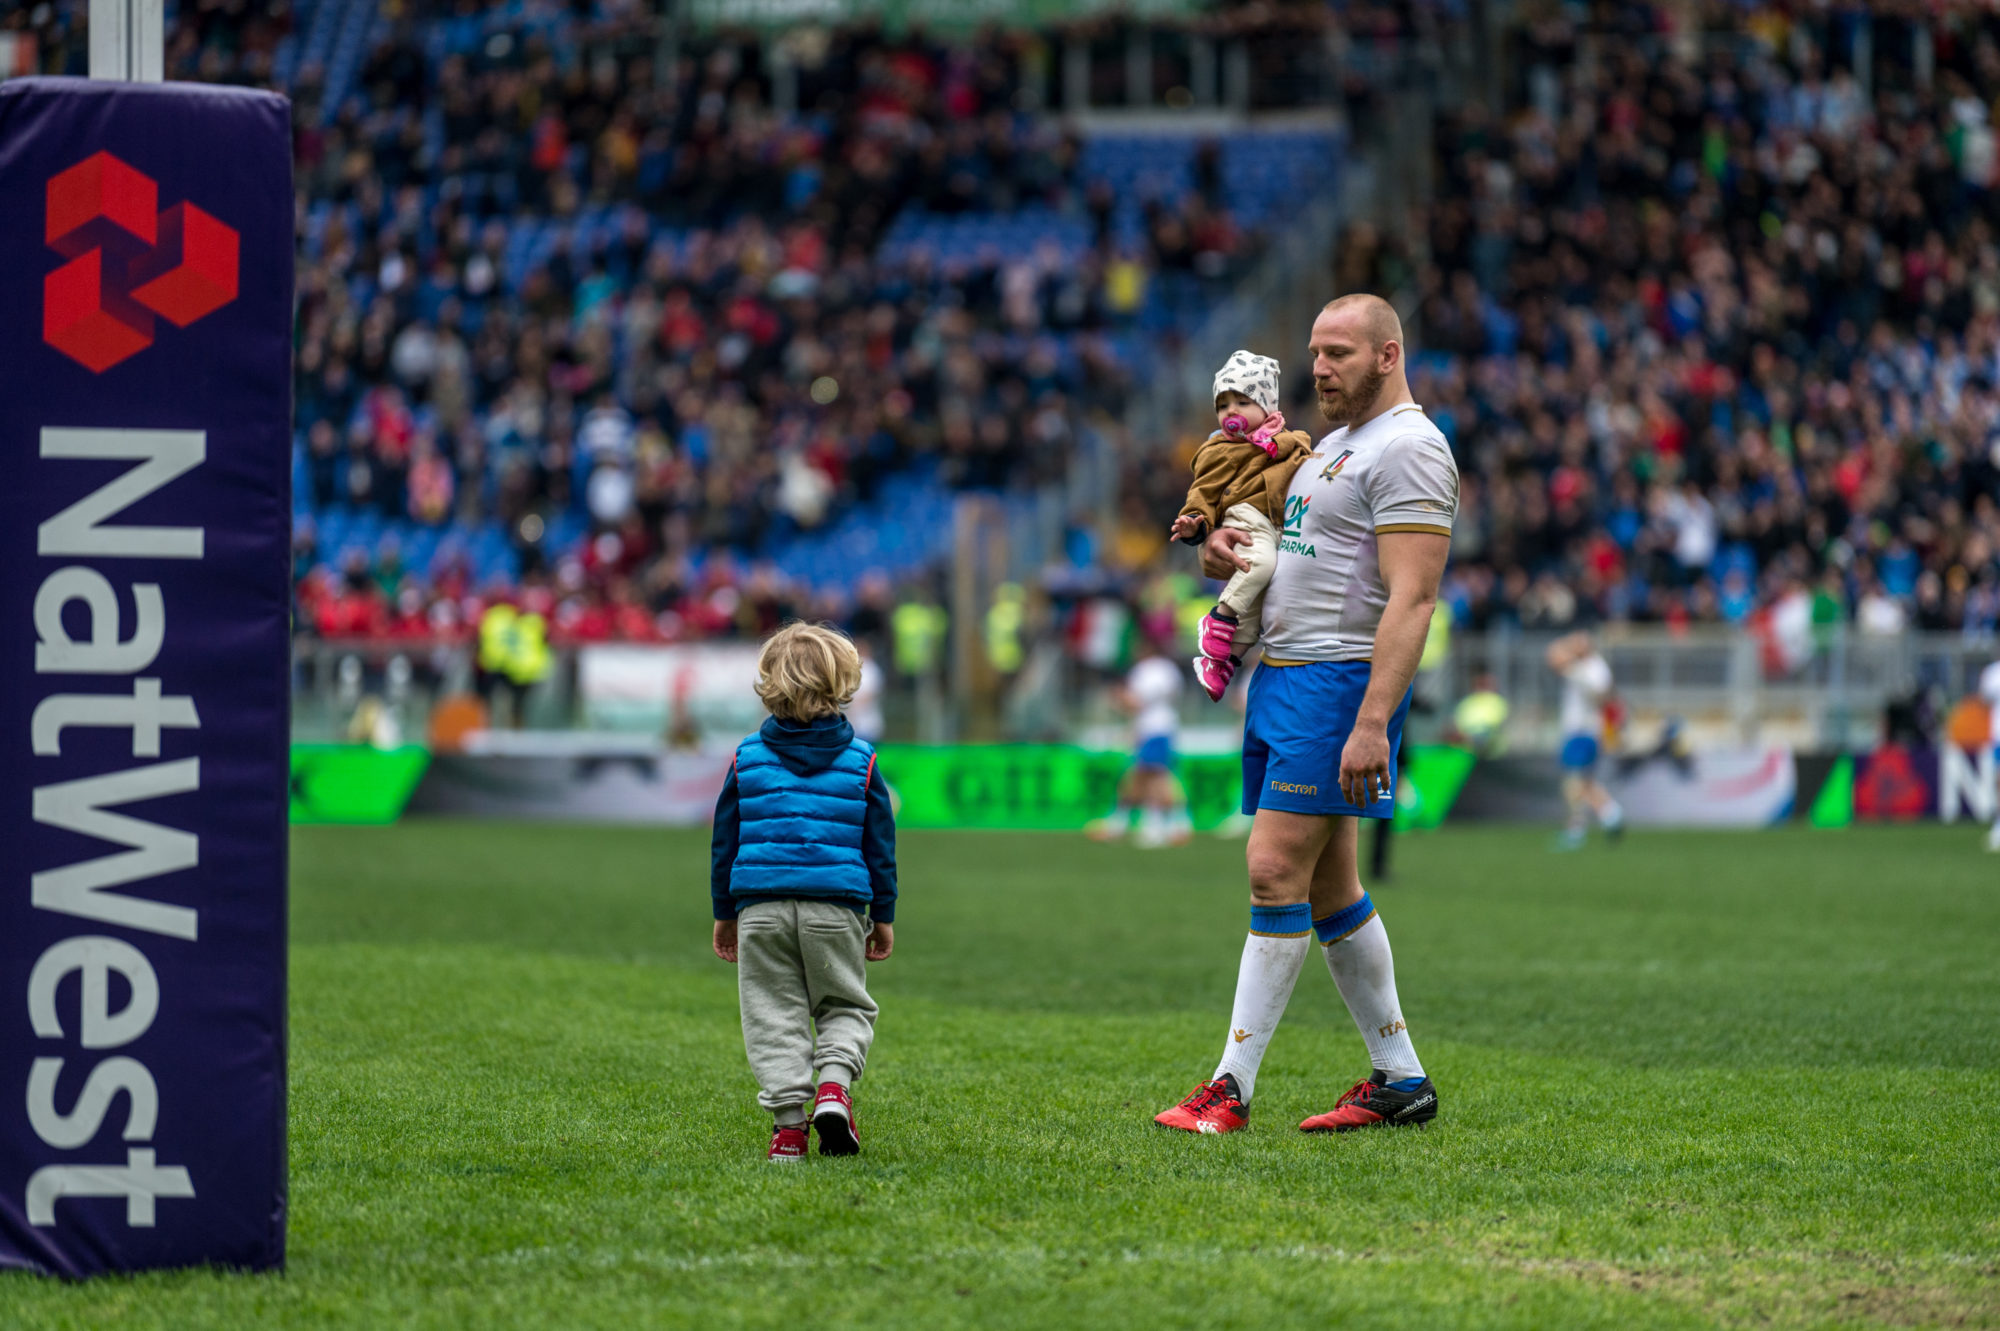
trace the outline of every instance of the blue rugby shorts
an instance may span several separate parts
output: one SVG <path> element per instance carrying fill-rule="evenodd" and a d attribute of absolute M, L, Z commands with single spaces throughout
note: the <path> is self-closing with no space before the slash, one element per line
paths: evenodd
<path fill-rule="evenodd" d="M 1146 769 L 1173 770 L 1176 765 L 1176 756 L 1171 736 L 1156 735 L 1143 740 L 1138 746 L 1134 759 L 1135 766 Z"/>
<path fill-rule="evenodd" d="M 1386 819 L 1393 816 L 1398 751 L 1410 704 L 1408 691 L 1389 720 L 1390 783 L 1388 792 L 1364 806 L 1353 805 L 1342 795 L 1339 784 L 1340 759 L 1368 684 L 1371 667 L 1368 662 L 1312 662 L 1287 666 L 1259 665 L 1249 685 L 1243 747 L 1243 813 L 1252 814 L 1261 807 L 1309 815 L 1343 815 Z"/>
<path fill-rule="evenodd" d="M 1560 752 L 1560 762 L 1563 769 L 1570 772 L 1588 772 L 1595 768 L 1599 758 L 1600 746 L 1597 738 L 1588 734 L 1576 733 L 1565 737 Z"/>

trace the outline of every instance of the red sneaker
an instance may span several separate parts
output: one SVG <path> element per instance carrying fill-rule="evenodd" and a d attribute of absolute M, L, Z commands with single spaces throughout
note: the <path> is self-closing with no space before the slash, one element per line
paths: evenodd
<path fill-rule="evenodd" d="M 819 1085 L 814 1105 L 812 1125 L 819 1138 L 819 1152 L 823 1155 L 851 1155 L 859 1153 L 858 1131 L 849 1090 L 833 1081 Z"/>
<path fill-rule="evenodd" d="M 1155 1121 L 1161 1125 L 1185 1131 L 1214 1135 L 1236 1131 L 1248 1127 L 1249 1107 L 1239 1099 L 1233 1077 L 1225 1076 L 1201 1084 L 1178 1105 L 1156 1116 Z"/>
<path fill-rule="evenodd" d="M 1385 1084 L 1384 1074 L 1377 1070 L 1369 1079 L 1357 1083 L 1342 1095 L 1332 1111 L 1306 1119 L 1298 1126 L 1304 1132 L 1341 1132 L 1376 1126 L 1423 1125 L 1436 1117 L 1438 1095 L 1432 1082 L 1427 1076 L 1415 1087 L 1400 1089 Z"/>
<path fill-rule="evenodd" d="M 803 1124 L 775 1127 L 766 1160 L 775 1163 L 791 1163 L 803 1159 L 807 1153 L 808 1142 L 807 1129 Z"/>

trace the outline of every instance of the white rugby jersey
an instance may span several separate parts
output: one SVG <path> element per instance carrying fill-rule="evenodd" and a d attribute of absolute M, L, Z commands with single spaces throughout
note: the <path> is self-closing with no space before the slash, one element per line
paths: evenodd
<path fill-rule="evenodd" d="M 1354 429 L 1342 426 L 1325 437 L 1294 475 L 1288 494 L 1277 563 L 1262 609 L 1264 660 L 1274 663 L 1369 660 L 1387 593 L 1376 561 L 1378 533 L 1419 530 L 1450 535 L 1459 501 L 1459 475 L 1446 438 L 1416 404 L 1403 404 Z"/>
<path fill-rule="evenodd" d="M 2000 660 L 1985 666 L 1980 677 L 1978 690 L 1981 697 L 1989 706 L 1989 741 L 2000 748 Z"/>
<path fill-rule="evenodd" d="M 1560 710 L 1560 730 L 1565 737 L 1577 735 L 1597 738 L 1604 729 L 1603 707 L 1613 688 L 1613 676 L 1609 665 L 1599 653 L 1594 651 L 1572 663 L 1562 674 L 1563 686 Z"/>
<path fill-rule="evenodd" d="M 1138 709 L 1134 724 L 1135 735 L 1138 741 L 1161 737 L 1172 740 L 1178 732 L 1179 717 L 1176 702 L 1183 681 L 1178 666 L 1167 658 L 1155 656 L 1141 661 L 1132 668 L 1127 679 L 1127 687 Z"/>

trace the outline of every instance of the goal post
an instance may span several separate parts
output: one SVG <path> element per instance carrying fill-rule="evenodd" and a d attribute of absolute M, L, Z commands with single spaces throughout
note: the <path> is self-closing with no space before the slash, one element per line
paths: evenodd
<path fill-rule="evenodd" d="M 164 26 L 164 0 L 89 0 L 88 21 L 89 43 L 88 76 L 94 80 L 149 83 L 163 82 Z"/>

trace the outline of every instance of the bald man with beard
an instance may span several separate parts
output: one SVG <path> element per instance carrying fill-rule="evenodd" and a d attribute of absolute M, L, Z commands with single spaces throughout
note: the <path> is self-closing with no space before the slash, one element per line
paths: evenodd
<path fill-rule="evenodd" d="M 1216 1074 L 1155 1121 L 1175 1129 L 1212 1134 L 1246 1129 L 1257 1072 L 1316 934 L 1336 986 L 1368 1047 L 1372 1073 L 1340 1096 L 1333 1109 L 1300 1122 L 1303 1131 L 1327 1132 L 1428 1123 L 1437 1113 L 1437 1093 L 1416 1055 L 1399 1002 L 1387 932 L 1357 874 L 1358 818 L 1391 818 L 1397 753 L 1411 689 L 1445 566 L 1459 495 L 1458 473 L 1446 440 L 1414 401 L 1407 382 L 1401 322 L 1387 301 L 1356 293 L 1330 302 L 1315 320 L 1309 345 L 1320 412 L 1333 429 L 1298 470 L 1289 489 L 1279 552 L 1262 617 L 1263 658 L 1248 689 L 1243 758 L 1243 812 L 1255 815 L 1246 855 L 1252 906 L 1232 1017 Z M 1233 550 L 1250 537 L 1224 526 L 1203 547 L 1204 570 L 1219 578 L 1241 564 Z"/>

